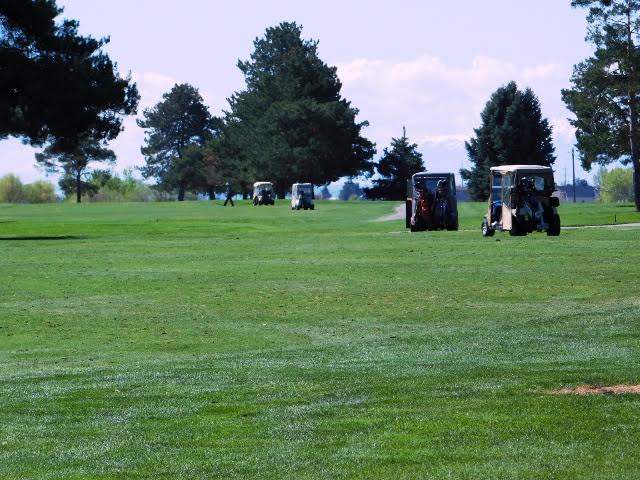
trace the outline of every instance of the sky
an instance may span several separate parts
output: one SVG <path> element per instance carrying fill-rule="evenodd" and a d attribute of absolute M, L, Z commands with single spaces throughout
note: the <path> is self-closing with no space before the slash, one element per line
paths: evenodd
<path fill-rule="evenodd" d="M 360 112 L 358 120 L 371 123 L 362 133 L 377 144 L 377 160 L 393 138 L 401 136 L 404 125 L 410 140 L 418 144 L 428 171 L 457 171 L 463 166 L 470 167 L 463 144 L 480 124 L 480 113 L 493 91 L 514 79 L 520 88 L 531 87 L 540 99 L 543 114 L 553 126 L 557 160 L 555 166 L 557 184 L 571 179 L 571 149 L 575 141 L 574 132 L 567 119 L 571 116 L 561 100 L 561 89 L 569 87 L 573 65 L 588 57 L 593 49 L 584 40 L 586 32 L 585 11 L 572 9 L 569 0 L 463 0 L 444 2 L 437 0 L 397 0 L 393 2 L 354 0 L 307 2 L 284 0 L 246 0 L 226 1 L 204 0 L 57 0 L 64 9 L 63 17 L 79 20 L 81 34 L 112 39 L 105 49 L 118 66 L 120 73 L 133 75 L 142 97 L 138 114 L 157 103 L 175 83 L 189 83 L 198 88 L 214 116 L 222 113 L 232 92 L 244 89 L 244 79 L 237 67 L 238 59 L 247 59 L 252 51 L 254 39 L 282 21 L 295 21 L 303 26 L 303 37 L 319 40 L 319 55 L 327 64 L 337 66 L 343 94 Z M 0 141 L 0 176 L 13 172 L 27 182 L 47 177 L 35 165 L 34 150 L 15 139 Z M 118 157 L 117 170 L 144 165 L 140 149 L 145 135 L 131 116 L 124 121 L 125 130 L 110 145 Z M 577 166 L 576 176 L 591 179 L 591 175 Z"/>

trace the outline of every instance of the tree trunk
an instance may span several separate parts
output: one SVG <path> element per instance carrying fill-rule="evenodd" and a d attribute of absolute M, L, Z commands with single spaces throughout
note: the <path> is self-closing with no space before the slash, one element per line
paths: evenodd
<path fill-rule="evenodd" d="M 212 187 L 208 189 L 208 194 L 209 200 L 215 200 L 215 192 L 213 188 L 214 187 Z"/>
<path fill-rule="evenodd" d="M 636 158 L 633 163 L 633 177 L 634 199 L 636 211 L 640 212 L 640 161 Z"/>
<path fill-rule="evenodd" d="M 81 174 L 77 172 L 76 177 L 76 199 L 77 203 L 81 203 L 81 186 L 82 188 L 81 181 Z"/>
<path fill-rule="evenodd" d="M 640 139 L 638 136 L 638 105 L 637 92 L 631 89 L 629 92 L 629 105 L 630 149 L 633 168 L 633 176 L 634 200 L 636 211 L 640 211 Z M 627 57 L 630 62 L 633 56 L 633 52 L 635 48 L 633 41 L 633 30 L 631 18 L 631 7 L 627 12 Z M 635 70 L 632 69 L 631 75 L 634 80 L 637 76 Z M 635 85 L 634 81 L 632 84 Z"/>
<path fill-rule="evenodd" d="M 278 181 L 275 186 L 277 197 L 280 199 L 285 199 L 287 191 L 287 184 L 282 181 Z"/>
<path fill-rule="evenodd" d="M 629 92 L 629 100 L 630 136 L 630 149 L 633 168 L 633 176 L 634 200 L 636 211 L 640 211 L 640 140 L 638 137 L 638 100 L 635 92 Z"/>
<path fill-rule="evenodd" d="M 185 193 L 185 191 L 184 187 L 179 187 L 178 192 L 178 201 L 184 201 Z"/>

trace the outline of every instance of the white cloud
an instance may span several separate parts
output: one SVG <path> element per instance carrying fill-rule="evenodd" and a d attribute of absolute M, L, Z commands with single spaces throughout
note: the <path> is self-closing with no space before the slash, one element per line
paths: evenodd
<path fill-rule="evenodd" d="M 350 87 L 356 84 L 361 84 L 369 82 L 386 85 L 398 85 L 428 80 L 441 82 L 460 87 L 471 87 L 503 81 L 511 78 L 518 72 L 512 63 L 485 56 L 478 56 L 474 58 L 471 65 L 467 67 L 456 67 L 448 65 L 437 56 L 423 55 L 413 60 L 398 62 L 386 60 L 374 60 L 359 58 L 350 62 L 338 64 L 338 73 L 344 85 Z"/>
<path fill-rule="evenodd" d="M 465 142 L 469 140 L 472 136 L 472 134 L 458 133 L 459 134 L 428 135 L 421 137 L 417 141 L 418 145 L 425 148 L 441 148 L 449 150 L 463 150 Z"/>
<path fill-rule="evenodd" d="M 553 134 L 556 139 L 561 140 L 567 143 L 571 144 L 575 142 L 575 128 L 570 124 L 568 119 L 560 117 L 558 118 L 554 118 L 549 121 L 553 129 Z"/>
<path fill-rule="evenodd" d="M 566 80 L 570 75 L 569 69 L 562 65 L 552 63 L 525 68 L 520 77 L 521 77 L 524 82 L 528 82 L 542 80 Z"/>
<path fill-rule="evenodd" d="M 407 127 L 407 136 L 418 144 L 428 167 L 457 171 L 466 160 L 464 142 L 470 139 L 480 123 L 480 115 L 491 95 L 496 89 L 512 80 L 516 81 L 520 88 L 531 87 L 540 99 L 543 116 L 548 119 L 553 127 L 556 151 L 560 161 L 564 162 L 570 144 L 575 141 L 573 129 L 566 119 L 569 113 L 562 101 L 560 92 L 569 82 L 571 66 L 550 62 L 533 65 L 518 65 L 514 62 L 477 54 L 467 65 L 449 64 L 440 57 L 424 54 L 415 58 L 402 60 L 359 58 L 338 64 L 338 74 L 343 83 L 343 95 L 360 109 L 362 119 L 368 120 L 372 126 L 363 133 L 377 143 L 379 154 L 393 137 L 398 137 L 403 125 Z"/>
<path fill-rule="evenodd" d="M 163 94 L 170 90 L 175 84 L 180 82 L 178 80 L 170 76 L 155 72 L 133 72 L 132 77 L 133 81 L 136 82 L 141 98 L 140 105 L 141 109 L 151 107 L 160 101 Z"/>
<path fill-rule="evenodd" d="M 425 54 L 413 59 L 400 61 L 360 58 L 338 64 L 338 74 L 344 85 L 343 92 L 361 111 L 362 117 L 370 121 L 372 126 L 368 134 L 372 135 L 380 147 L 386 145 L 392 136 L 396 136 L 402 125 L 407 125 L 411 136 L 418 140 L 421 145 L 432 147 L 458 148 L 480 122 L 479 116 L 490 96 L 498 87 L 512 80 L 517 81 L 521 87 L 531 86 L 540 98 L 543 108 L 543 115 L 548 118 L 561 118 L 566 112 L 560 98 L 560 91 L 569 78 L 569 68 L 555 63 L 549 63 L 519 67 L 511 62 L 478 54 L 468 65 L 450 65 L 437 56 Z M 564 139 L 571 136 L 566 123 L 557 122 L 556 130 Z"/>

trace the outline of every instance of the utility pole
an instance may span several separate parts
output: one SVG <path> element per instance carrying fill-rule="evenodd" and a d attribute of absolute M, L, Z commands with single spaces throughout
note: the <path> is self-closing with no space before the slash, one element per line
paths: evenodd
<path fill-rule="evenodd" d="M 573 180 L 573 203 L 576 203 L 576 187 L 575 168 L 575 150 L 576 149 L 572 148 L 572 160 Z"/>

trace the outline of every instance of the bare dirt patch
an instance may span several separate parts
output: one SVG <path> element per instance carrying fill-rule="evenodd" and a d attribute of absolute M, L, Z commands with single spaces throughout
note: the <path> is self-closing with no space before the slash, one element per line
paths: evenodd
<path fill-rule="evenodd" d="M 572 388 L 568 388 L 550 391 L 550 393 L 556 395 L 610 395 L 633 394 L 640 394 L 640 385 L 623 385 L 601 386 L 583 385 Z"/>

